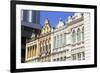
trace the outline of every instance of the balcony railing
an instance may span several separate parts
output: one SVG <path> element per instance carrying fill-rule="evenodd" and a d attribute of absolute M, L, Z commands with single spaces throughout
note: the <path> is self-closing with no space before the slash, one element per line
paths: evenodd
<path fill-rule="evenodd" d="M 32 42 L 32 41 L 36 40 L 35 36 L 34 38 L 28 39 L 27 38 L 26 43 Z"/>

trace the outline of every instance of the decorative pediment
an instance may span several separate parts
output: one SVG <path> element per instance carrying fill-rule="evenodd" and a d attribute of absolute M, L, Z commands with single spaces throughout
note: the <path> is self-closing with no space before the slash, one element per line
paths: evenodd
<path fill-rule="evenodd" d="M 58 23 L 56 28 L 60 28 L 60 27 L 64 26 L 64 23 L 60 17 L 59 23 Z"/>
<path fill-rule="evenodd" d="M 48 18 L 46 18 L 44 24 L 43 28 L 41 30 L 41 34 L 45 34 L 51 32 L 51 28 Z"/>

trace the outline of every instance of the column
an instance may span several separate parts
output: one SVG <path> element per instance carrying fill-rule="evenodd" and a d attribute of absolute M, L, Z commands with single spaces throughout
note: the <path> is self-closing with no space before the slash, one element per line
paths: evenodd
<path fill-rule="evenodd" d="M 31 46 L 30 48 L 30 59 L 31 57 Z"/>
<path fill-rule="evenodd" d="M 35 44 L 34 46 L 34 57 L 35 55 Z"/>
<path fill-rule="evenodd" d="M 33 45 L 32 47 L 32 58 L 33 56 Z"/>
<path fill-rule="evenodd" d="M 32 47 L 30 47 L 31 56 L 32 58 Z"/>
<path fill-rule="evenodd" d="M 35 46 L 35 57 L 36 55 L 36 44 Z"/>
<path fill-rule="evenodd" d="M 34 56 L 33 52 L 34 50 L 33 49 L 33 45 L 32 48 L 32 56 Z"/>
<path fill-rule="evenodd" d="M 33 57 L 35 55 L 34 52 L 34 44 L 33 47 Z"/>
<path fill-rule="evenodd" d="M 29 56 L 29 48 L 27 46 L 27 60 Z"/>
<path fill-rule="evenodd" d="M 30 57 L 30 46 L 29 48 L 29 59 Z"/>
<path fill-rule="evenodd" d="M 36 46 L 34 44 L 34 53 L 36 57 Z"/>

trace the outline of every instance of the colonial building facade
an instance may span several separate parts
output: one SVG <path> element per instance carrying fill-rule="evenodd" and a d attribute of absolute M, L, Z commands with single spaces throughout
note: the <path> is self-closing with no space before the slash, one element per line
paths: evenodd
<path fill-rule="evenodd" d="M 51 27 L 48 19 L 46 19 L 43 27 L 41 31 L 41 33 L 39 37 L 38 38 L 38 43 L 39 49 L 38 47 L 39 51 L 39 55 L 38 53 L 39 57 L 39 61 L 42 62 L 50 62 L 51 60 L 51 36 L 52 28 Z"/>
<path fill-rule="evenodd" d="M 29 41 L 26 46 L 26 63 L 27 61 L 36 62 L 34 61 L 43 62 L 50 62 L 51 60 L 51 35 L 52 29 L 49 23 L 49 21 L 47 18 L 44 23 L 44 25 L 41 30 L 40 34 L 38 35 L 36 39 L 32 40 L 32 38 L 29 40 L 27 41 Z M 34 48 L 34 44 L 35 46 L 35 51 Z"/>
<path fill-rule="evenodd" d="M 51 27 L 48 19 L 45 20 L 45 23 L 42 29 L 41 30 L 40 35 L 39 33 L 38 38 L 32 41 L 27 43 L 26 46 L 26 61 L 31 62 L 29 61 L 33 62 L 37 62 L 35 61 L 42 62 L 59 61 L 65 61 L 82 60 L 88 60 L 90 57 L 89 40 L 89 24 L 90 26 L 89 18 L 90 20 L 89 15 L 89 13 L 75 13 L 74 16 L 70 16 L 68 17 L 68 21 L 64 23 L 60 18 L 58 25 L 57 23 L 57 25 L 55 29 L 54 29 Z M 33 51 L 32 53 L 33 49 L 30 49 L 31 48 L 35 45 L 36 46 L 32 48 L 35 48 L 34 53 Z"/>

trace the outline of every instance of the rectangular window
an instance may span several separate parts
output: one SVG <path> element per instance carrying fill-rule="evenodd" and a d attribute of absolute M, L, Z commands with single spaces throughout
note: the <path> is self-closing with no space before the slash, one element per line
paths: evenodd
<path fill-rule="evenodd" d="M 23 21 L 28 22 L 28 17 L 29 15 L 28 10 L 23 10 Z"/>
<path fill-rule="evenodd" d="M 53 59 L 53 61 L 56 61 L 56 59 Z"/>
<path fill-rule="evenodd" d="M 82 52 L 82 56 L 83 58 L 81 59 L 85 60 L 85 54 L 86 53 Z"/>
<path fill-rule="evenodd" d="M 77 53 L 78 59 L 79 60 L 81 60 L 81 53 Z"/>
<path fill-rule="evenodd" d="M 76 54 L 72 54 L 72 59 L 75 60 L 76 60 Z"/>

